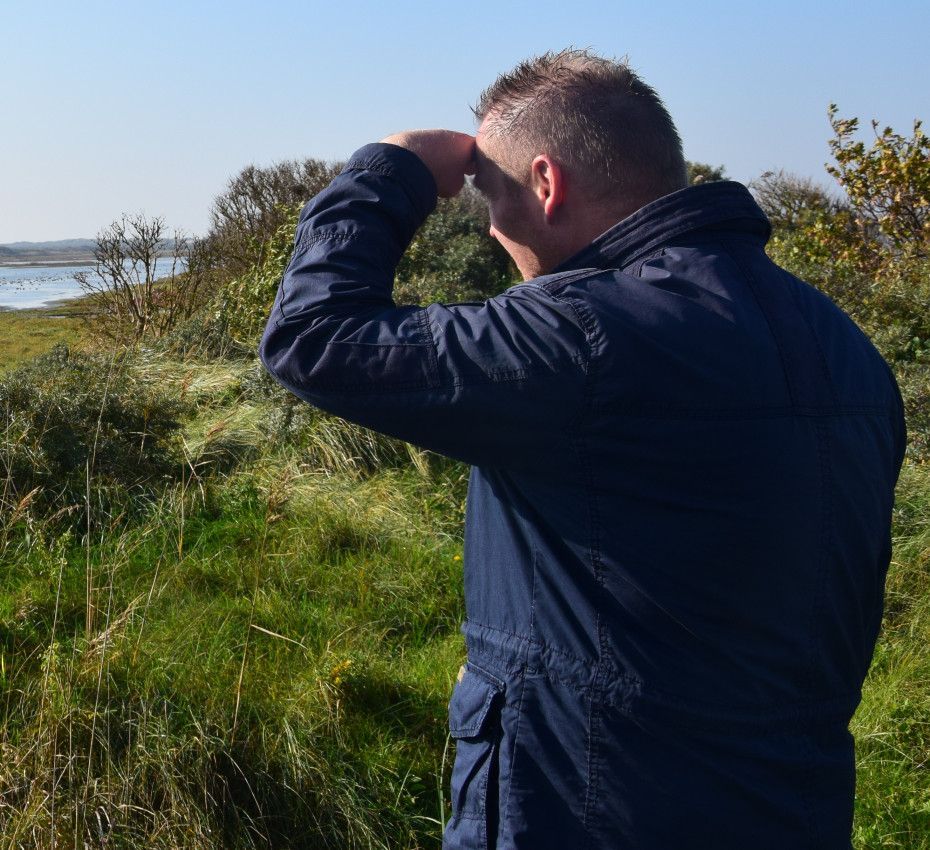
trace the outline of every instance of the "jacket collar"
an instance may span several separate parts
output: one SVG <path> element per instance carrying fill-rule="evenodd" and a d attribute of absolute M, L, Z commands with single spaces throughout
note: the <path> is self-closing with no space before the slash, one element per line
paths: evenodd
<path fill-rule="evenodd" d="M 606 231 L 586 247 L 558 266 L 555 273 L 585 268 L 623 268 L 680 236 L 700 230 L 719 229 L 725 224 L 728 231 L 755 235 L 765 243 L 771 234 L 771 225 L 745 186 L 733 181 L 717 181 L 688 187 L 660 198 L 644 206 Z"/>

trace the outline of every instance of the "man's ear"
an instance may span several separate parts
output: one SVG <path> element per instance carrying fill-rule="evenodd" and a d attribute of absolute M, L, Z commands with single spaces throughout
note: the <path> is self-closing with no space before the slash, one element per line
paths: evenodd
<path fill-rule="evenodd" d="M 564 202 L 564 172 L 560 165 L 552 158 L 545 154 L 540 154 L 535 157 L 531 165 L 531 187 L 537 199 L 541 203 L 547 222 L 551 220 Z"/>

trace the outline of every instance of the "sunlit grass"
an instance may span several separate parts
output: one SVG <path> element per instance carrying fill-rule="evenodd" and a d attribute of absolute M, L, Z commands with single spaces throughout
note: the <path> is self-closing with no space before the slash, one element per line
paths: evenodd
<path fill-rule="evenodd" d="M 86 330 L 80 317 L 81 311 L 78 302 L 64 302 L 60 307 L 14 310 L 0 310 L 0 373 L 26 360 L 48 351 L 56 344 L 80 345 L 85 340 Z"/>
<path fill-rule="evenodd" d="M 461 535 L 466 469 L 323 416 L 277 421 L 281 401 L 256 381 L 253 362 L 180 362 L 140 349 L 132 367 L 166 393 L 191 403 L 173 474 L 133 513 L 122 514 L 118 500 L 90 502 L 115 505 L 113 515 L 87 517 L 85 503 L 54 519 L 28 505 L 0 525 L 0 847 L 124 848 L 437 848 L 447 808 L 446 704 L 462 654 Z M 903 474 L 896 513 L 896 550 L 888 584 L 888 616 L 855 722 L 859 764 L 856 847 L 930 848 L 928 761 L 930 754 L 930 584 L 930 469 L 911 467 Z M 99 485 L 90 469 L 89 490 Z"/>

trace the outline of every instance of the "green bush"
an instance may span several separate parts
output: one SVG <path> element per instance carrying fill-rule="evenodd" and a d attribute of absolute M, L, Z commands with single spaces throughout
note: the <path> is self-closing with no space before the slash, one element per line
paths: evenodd
<path fill-rule="evenodd" d="M 0 377 L 0 450 L 5 478 L 0 508 L 15 515 L 26 503 L 54 510 L 85 501 L 90 489 L 97 500 L 107 504 L 124 499 L 129 490 L 149 489 L 178 469 L 177 440 L 184 404 L 140 380 L 131 368 L 131 359 L 125 352 L 109 356 L 72 353 L 65 344 Z"/>
<path fill-rule="evenodd" d="M 825 292 L 867 333 L 895 371 L 905 403 L 909 432 L 909 457 L 922 463 L 930 457 L 930 244 L 930 161 L 927 157 L 928 141 L 917 121 L 911 138 L 899 136 L 886 127 L 880 134 L 874 121 L 875 137 L 870 147 L 853 137 L 858 127 L 858 119 L 839 119 L 832 105 L 828 114 L 835 136 L 830 142 L 836 165 L 826 168 L 846 193 L 846 200 L 833 199 L 810 182 L 781 172 L 764 174 L 753 186 L 758 200 L 773 222 L 773 234 L 766 250 L 776 262 Z"/>
<path fill-rule="evenodd" d="M 457 302 L 483 300 L 500 292 L 514 282 L 515 272 L 508 256 L 498 243 L 487 236 L 490 224 L 486 205 L 477 192 L 467 186 L 458 197 L 440 200 L 435 211 L 428 217 L 401 259 L 396 272 L 394 298 L 397 303 Z M 292 254 L 295 231 L 301 207 L 294 206 L 282 212 L 283 222 L 265 244 L 263 260 L 248 271 L 226 282 L 221 288 L 214 307 L 184 332 L 216 351 L 254 351 L 267 319 L 280 282 Z"/>
<path fill-rule="evenodd" d="M 516 271 L 504 249 L 488 235 L 490 220 L 486 204 L 478 192 L 467 185 L 457 197 L 439 200 L 436 208 L 417 233 L 398 264 L 394 296 L 396 303 L 419 304 L 482 301 L 503 291 L 517 279 Z"/>

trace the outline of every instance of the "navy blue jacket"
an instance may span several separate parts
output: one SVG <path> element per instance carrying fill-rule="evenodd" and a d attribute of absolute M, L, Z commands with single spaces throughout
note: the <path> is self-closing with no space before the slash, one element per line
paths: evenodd
<path fill-rule="evenodd" d="M 893 376 L 868 340 L 830 300 L 772 263 L 763 251 L 770 225 L 744 186 L 729 181 L 694 186 L 661 198 L 617 224 L 552 274 L 518 285 L 482 304 L 395 306 L 391 294 L 395 264 L 437 199 L 433 179 L 418 157 L 394 145 L 366 145 L 301 214 L 294 250 L 261 342 L 260 356 L 271 373 L 298 397 L 340 416 L 472 464 L 466 520 L 465 562 L 467 663 L 450 703 L 450 731 L 458 740 L 446 848 L 849 848 L 854 784 L 853 743 L 847 730 L 880 626 L 894 487 L 906 443 L 901 403 Z"/>

